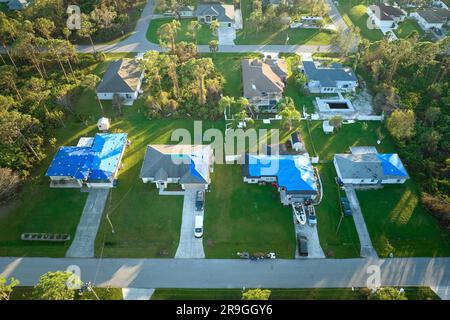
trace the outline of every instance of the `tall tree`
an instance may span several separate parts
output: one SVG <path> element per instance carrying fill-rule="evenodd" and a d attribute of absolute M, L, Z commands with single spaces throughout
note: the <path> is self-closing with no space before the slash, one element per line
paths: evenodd
<path fill-rule="evenodd" d="M 19 285 L 19 281 L 13 278 L 10 278 L 9 280 L 9 284 L 6 284 L 7 282 L 5 278 L 1 277 L 0 278 L 0 300 L 9 300 L 14 287 L 17 287 L 15 286 Z"/>
<path fill-rule="evenodd" d="M 415 133 L 415 113 L 411 110 L 395 110 L 387 120 L 386 123 L 386 127 L 392 136 L 401 141 L 408 139 L 413 137 Z"/>
<path fill-rule="evenodd" d="M 220 26 L 220 22 L 216 20 L 213 20 L 210 24 L 210 28 L 215 36 L 216 34 L 217 36 L 217 30 L 218 30 Z"/>
<path fill-rule="evenodd" d="M 194 40 L 195 44 L 198 44 L 198 33 L 202 27 L 201 23 L 197 20 L 192 20 L 188 25 L 188 29 Z"/>
<path fill-rule="evenodd" d="M 73 274 L 69 272 L 58 271 L 56 272 L 48 272 L 40 277 L 38 284 L 33 288 L 33 298 L 37 300 L 74 300 L 76 291 L 71 285 L 75 287 L 81 286 L 81 282 L 78 278 L 78 281 Z"/>
<path fill-rule="evenodd" d="M 214 64 L 210 58 L 202 58 L 200 59 L 195 59 L 189 60 L 186 64 L 187 68 L 191 75 L 195 77 L 198 83 L 197 94 L 198 92 L 198 103 L 203 106 L 206 102 L 206 96 L 205 79 L 210 73 L 214 71 Z"/>
<path fill-rule="evenodd" d="M 17 30 L 16 32 L 17 25 L 17 21 L 14 20 L 7 17 L 4 13 L 0 11 L 0 42 L 8 56 L 12 64 L 16 70 L 17 72 L 17 67 L 15 62 L 11 55 L 11 54 L 7 46 L 7 42 L 8 43 L 16 39 Z"/>
<path fill-rule="evenodd" d="M 301 116 L 300 112 L 296 109 L 295 104 L 292 98 L 288 97 L 285 97 L 279 101 L 278 104 L 278 108 L 279 112 L 278 113 L 282 118 L 281 122 L 283 126 L 284 127 L 290 129 L 288 130 L 292 130 L 293 125 L 293 121 L 299 121 L 301 120 Z"/>
<path fill-rule="evenodd" d="M 92 36 L 96 31 L 96 29 L 93 24 L 90 20 L 88 15 L 82 14 L 81 17 L 81 27 L 77 32 L 78 36 L 82 38 L 87 38 L 89 39 L 93 49 L 94 54 L 95 53 L 97 52 L 93 41 Z"/>
<path fill-rule="evenodd" d="M 211 40 L 209 43 L 209 48 L 210 50 L 213 54 L 215 57 L 217 50 L 218 52 L 219 44 L 217 40 L 216 40 Z"/>
<path fill-rule="evenodd" d="M 159 27 L 157 32 L 161 46 L 167 47 L 167 46 L 171 49 L 172 53 L 175 49 L 176 39 L 177 34 L 181 27 L 180 21 L 176 20 L 172 20 L 171 22 L 167 23 L 164 24 Z"/>

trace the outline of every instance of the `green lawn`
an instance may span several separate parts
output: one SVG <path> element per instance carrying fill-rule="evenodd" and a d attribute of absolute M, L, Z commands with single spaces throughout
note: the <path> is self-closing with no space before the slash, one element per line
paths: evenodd
<path fill-rule="evenodd" d="M 271 293 L 270 300 L 366 300 L 366 296 L 363 291 L 357 290 L 353 291 L 349 288 L 327 288 L 323 289 L 270 289 Z M 242 289 L 156 289 L 151 300 L 241 300 L 242 294 Z M 405 289 L 406 296 L 411 300 L 427 300 L 425 299 L 440 300 L 430 288 L 424 287 L 411 287 Z"/>
<path fill-rule="evenodd" d="M 439 229 L 437 223 L 425 209 L 419 204 L 419 193 L 413 179 L 402 185 L 386 186 L 381 190 L 358 191 L 358 196 L 368 229 L 375 247 L 380 256 L 385 256 L 393 251 L 396 256 L 450 256 L 449 236 Z M 324 188 L 325 197 L 317 209 L 319 237 L 324 251 L 332 250 L 337 257 L 357 256 L 359 251 L 359 243 L 352 219 L 345 217 L 339 232 L 336 236 L 336 229 L 340 216 L 338 200 L 338 189 L 334 181 L 336 174 L 332 160 L 334 154 L 348 151 L 349 146 L 358 145 L 376 145 L 379 152 L 396 152 L 396 146 L 383 128 L 382 131 L 385 137 L 380 145 L 376 144 L 377 137 L 376 130 L 381 124 L 377 122 L 367 122 L 368 126 L 364 129 L 363 122 L 343 126 L 337 133 L 330 135 L 325 135 L 322 130 L 322 123 L 314 120 L 311 124 L 311 132 L 313 144 L 321 160 L 319 168 Z M 303 136 L 307 135 L 306 123 L 303 122 Z M 306 144 L 312 154 L 312 145 Z"/>
<path fill-rule="evenodd" d="M 94 288 L 95 293 L 100 300 L 123 300 L 122 289 L 118 288 Z M 13 300 L 32 300 L 32 296 L 33 288 L 31 287 L 15 287 L 12 292 L 10 299 Z M 85 291 L 81 296 L 76 294 L 75 300 L 97 300 L 97 297 L 91 292 Z"/>
<path fill-rule="evenodd" d="M 273 251 L 281 258 L 293 258 L 295 250 L 295 238 L 291 207 L 285 207 L 280 203 L 278 190 L 271 186 L 261 186 L 243 183 L 241 166 L 235 165 L 216 165 L 212 180 L 211 192 L 206 195 L 204 244 L 207 257 L 212 258 L 231 258 L 236 257 L 236 252 L 240 251 L 257 252 L 266 252 Z"/>
<path fill-rule="evenodd" d="M 417 31 L 420 37 L 424 36 L 425 32 L 423 31 L 415 20 L 409 19 L 404 20 L 406 21 L 401 22 L 396 30 L 394 31 L 398 38 L 400 38 L 404 39 L 410 36 L 410 35 L 413 31 Z"/>
<path fill-rule="evenodd" d="M 424 208 L 420 203 L 419 193 L 413 180 L 409 180 L 403 185 L 399 185 L 385 186 L 382 190 L 357 191 L 358 197 L 365 220 L 375 248 L 380 256 L 386 257 L 391 251 L 396 256 L 450 256 L 450 238 L 449 234 L 440 229 L 436 221 Z"/>
<path fill-rule="evenodd" d="M 378 29 L 368 29 L 367 24 L 368 19 L 366 2 L 361 1 L 357 0 L 339 0 L 339 4 L 337 7 L 348 26 L 353 25 L 357 26 L 360 30 L 362 36 L 370 41 L 375 41 L 382 40 L 384 36 L 382 32 Z"/>
<path fill-rule="evenodd" d="M 151 21 L 149 27 L 147 31 L 147 39 L 152 42 L 157 44 L 159 43 L 158 32 L 158 28 L 162 25 L 166 23 L 171 22 L 174 18 L 162 18 L 160 19 L 155 19 Z M 176 41 L 178 42 L 183 41 L 190 42 L 194 42 L 193 36 L 189 34 L 188 25 L 190 21 L 197 20 L 195 19 L 180 19 L 181 27 L 177 34 Z M 207 45 L 211 40 L 216 39 L 208 25 L 202 24 L 202 26 L 198 33 L 198 44 L 203 45 Z"/>
<path fill-rule="evenodd" d="M 224 88 L 224 95 L 232 96 L 238 98 L 242 96 L 243 85 L 242 84 L 242 74 L 241 63 L 242 59 L 249 58 L 256 58 L 261 56 L 261 54 L 253 53 L 221 53 L 216 55 L 212 54 L 203 54 L 203 56 L 210 57 L 212 58 L 216 68 L 221 73 L 225 76 L 226 82 Z"/>
<path fill-rule="evenodd" d="M 289 36 L 288 44 L 295 45 L 299 45 L 303 44 L 308 45 L 328 45 L 334 33 L 328 30 L 308 29 L 296 29 L 276 30 L 272 30 L 256 33 L 248 26 L 247 19 L 250 15 L 252 10 L 251 0 L 241 0 L 241 6 L 243 18 L 243 29 L 236 32 L 237 37 L 235 43 L 240 45 L 255 44 L 263 44 L 282 45 L 286 44 L 287 37 Z"/>
<path fill-rule="evenodd" d="M 7 3 L 0 3 L 0 11 L 6 12 L 9 11 Z"/>

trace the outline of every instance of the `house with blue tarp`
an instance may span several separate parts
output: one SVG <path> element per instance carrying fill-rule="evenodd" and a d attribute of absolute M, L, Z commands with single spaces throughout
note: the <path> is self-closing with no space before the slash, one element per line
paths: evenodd
<path fill-rule="evenodd" d="M 277 187 L 280 192 L 281 200 L 283 204 L 287 205 L 294 202 L 300 202 L 304 200 L 310 199 L 314 200 L 318 194 L 318 185 L 316 181 L 316 176 L 308 154 L 296 155 L 263 155 L 245 154 L 245 162 L 242 168 L 244 182 L 251 183 L 276 183 Z"/>
<path fill-rule="evenodd" d="M 334 157 L 334 163 L 338 177 L 345 184 L 365 185 L 388 184 L 396 184 L 403 183 L 410 178 L 398 154 L 392 153 L 387 153 L 383 154 L 379 153 L 375 147 L 350 147 L 351 154 L 336 154 Z"/>
<path fill-rule="evenodd" d="M 98 187 L 102 188 L 109 187 L 113 187 L 120 167 L 122 158 L 127 144 L 127 134 L 123 133 L 97 133 L 95 137 L 81 138 L 76 146 L 64 146 L 59 149 L 50 166 L 47 171 L 46 176 L 50 177 L 51 181 L 51 187 L 70 188 L 79 188 L 83 187 L 94 188 Z"/>
<path fill-rule="evenodd" d="M 169 184 L 179 184 L 184 189 L 191 187 L 207 190 L 211 182 L 210 173 L 213 172 L 213 151 L 210 145 L 148 145 L 141 170 L 140 177 L 144 183 L 155 183 L 156 187 L 163 191 Z"/>

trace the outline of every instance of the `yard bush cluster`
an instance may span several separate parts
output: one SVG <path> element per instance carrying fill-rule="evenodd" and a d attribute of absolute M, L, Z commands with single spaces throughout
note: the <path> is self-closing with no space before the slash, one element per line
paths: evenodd
<path fill-rule="evenodd" d="M 223 109 L 219 103 L 225 81 L 223 77 L 216 69 L 211 59 L 198 57 L 195 46 L 181 42 L 175 46 L 175 50 L 168 53 L 161 54 L 157 52 L 146 52 L 146 60 L 143 64 L 145 72 L 146 84 L 144 100 L 147 107 L 147 114 L 149 118 L 171 117 L 176 118 L 187 117 L 199 119 L 218 119 L 223 113 Z"/>
<path fill-rule="evenodd" d="M 6 55 L 1 55 L 0 78 L 0 83 L 3 89 L 0 95 L 0 156 L 0 167 L 8 168 L 22 176 L 27 176 L 34 165 L 45 157 L 45 147 L 56 143 L 54 137 L 56 128 L 65 126 L 65 114 L 74 114 L 74 105 L 80 92 L 79 85 L 84 72 L 79 70 L 86 69 L 96 63 L 96 59 L 91 55 L 81 55 L 77 54 L 73 45 L 66 40 L 55 39 L 49 34 L 43 31 L 42 26 L 21 17 L 14 19 L 0 13 L 0 41 L 6 48 Z M 11 43 L 11 48 L 5 46 Z"/>
<path fill-rule="evenodd" d="M 72 1 L 62 0 L 33 0 L 27 8 L 22 11 L 23 18 L 40 27 L 36 34 L 43 36 L 45 34 L 60 38 L 78 40 L 81 38 L 91 37 L 98 41 L 107 41 L 130 31 L 134 26 L 133 20 L 146 0 L 123 0 L 119 1 L 111 0 L 76 0 Z M 67 15 L 66 11 L 69 5 L 78 5 L 81 10 L 81 19 L 83 27 L 77 34 L 71 32 L 67 27 Z M 21 19 L 20 14 L 11 13 L 11 15 Z"/>
<path fill-rule="evenodd" d="M 409 38 L 391 42 L 386 39 L 370 45 L 366 42 L 362 42 L 356 54 L 359 63 L 360 73 L 371 74 L 369 82 L 377 94 L 374 101 L 376 107 L 387 116 L 386 126 L 398 143 L 400 156 L 407 163 L 410 174 L 417 178 L 423 191 L 441 199 L 447 203 L 450 202 L 450 183 L 448 179 L 450 172 L 450 159 L 448 154 L 450 137 L 450 82 L 449 59 L 447 53 L 450 37 L 435 43 L 427 42 L 418 42 L 418 34 L 412 34 Z M 439 214 L 440 209 L 435 212 L 436 206 L 426 205 L 434 214 Z"/>

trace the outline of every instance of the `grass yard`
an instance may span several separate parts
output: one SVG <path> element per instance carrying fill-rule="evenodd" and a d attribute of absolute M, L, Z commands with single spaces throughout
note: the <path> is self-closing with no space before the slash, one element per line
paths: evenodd
<path fill-rule="evenodd" d="M 174 18 L 162 18 L 160 19 L 155 19 L 151 21 L 149 27 L 147 31 L 147 39 L 152 42 L 157 44 L 159 43 L 158 32 L 158 28 L 162 25 L 166 23 L 171 22 Z M 180 19 L 181 27 L 177 34 L 176 39 L 177 42 L 185 41 L 188 42 L 195 42 L 193 36 L 189 34 L 188 26 L 190 22 L 197 19 Z M 211 30 L 208 25 L 202 24 L 201 28 L 198 32 L 198 44 L 203 45 L 207 45 L 212 40 L 218 38 L 213 35 Z"/>
<path fill-rule="evenodd" d="M 118 288 L 94 288 L 95 293 L 100 300 L 123 300 L 122 289 Z M 13 300 L 32 300 L 32 296 L 33 288 L 31 287 L 15 287 L 12 292 L 10 299 Z M 74 300 L 98 300 L 92 292 L 84 291 L 83 295 L 77 295 Z"/>
<path fill-rule="evenodd" d="M 299 289 L 270 289 L 271 293 L 270 300 L 366 300 L 366 296 L 363 291 L 357 290 L 353 291 L 349 288 Z M 151 300 L 241 300 L 242 294 L 242 289 L 156 289 Z M 430 288 L 424 287 L 411 287 L 404 290 L 409 300 L 440 300 Z"/>
<path fill-rule="evenodd" d="M 282 45 L 286 44 L 287 37 L 289 36 L 288 44 L 295 45 L 299 45 L 303 44 L 308 45 L 328 45 L 334 33 L 328 30 L 308 29 L 297 29 L 275 30 L 260 32 L 257 35 L 248 25 L 247 20 L 252 11 L 252 0 L 241 0 L 241 6 L 243 22 L 243 29 L 235 31 L 237 37 L 235 43 L 239 45 L 261 44 Z"/>
<path fill-rule="evenodd" d="M 285 207 L 280 203 L 278 190 L 271 186 L 259 186 L 255 184 L 243 183 L 241 166 L 235 165 L 215 165 L 215 171 L 212 177 L 212 183 L 211 192 L 206 194 L 205 209 L 205 227 L 204 244 L 206 256 L 210 258 L 231 258 L 236 257 L 236 252 L 240 251 L 257 252 L 267 252 L 272 251 L 282 258 L 293 258 L 295 249 L 295 237 L 291 211 L 290 207 Z"/>
<path fill-rule="evenodd" d="M 382 40 L 384 36 L 382 32 L 378 29 L 368 29 L 367 24 L 368 19 L 366 2 L 358 0 L 339 0 L 339 4 L 337 7 L 348 26 L 353 25 L 357 26 L 360 30 L 362 36 L 372 42 Z"/>
<path fill-rule="evenodd" d="M 445 231 L 441 230 L 435 219 L 430 215 L 420 203 L 419 192 L 413 180 L 409 180 L 403 185 L 398 185 L 386 186 L 380 190 L 375 190 L 357 191 L 358 197 L 365 220 L 375 248 L 380 256 L 384 257 L 388 256 L 391 252 L 396 256 L 450 256 L 450 236 Z"/>
<path fill-rule="evenodd" d="M 400 38 L 404 39 L 409 37 L 413 31 L 417 31 L 419 35 L 419 37 L 424 37 L 425 33 L 420 27 L 416 21 L 411 19 L 406 19 L 405 21 L 401 22 L 396 30 L 394 31 L 398 38 Z"/>
<path fill-rule="evenodd" d="M 238 98 L 242 96 L 243 87 L 242 82 L 242 72 L 241 63 L 242 59 L 249 58 L 256 58 L 261 57 L 261 54 L 255 53 L 222 53 L 218 54 L 202 54 L 206 57 L 211 57 L 214 63 L 217 70 L 225 76 L 226 82 L 224 88 L 224 95 L 232 96 Z"/>
<path fill-rule="evenodd" d="M 450 256 L 450 237 L 439 229 L 437 222 L 425 210 L 419 202 L 419 192 L 414 181 L 410 180 L 403 185 L 385 186 L 382 190 L 358 191 L 358 197 L 367 226 L 376 250 L 380 256 L 385 256 L 393 251 L 396 256 Z M 395 144 L 382 127 L 381 129 L 385 137 L 380 145 L 376 144 L 377 136 L 376 130 L 380 127 L 380 122 L 367 122 L 367 127 L 363 126 L 363 122 L 344 125 L 337 133 L 330 135 L 325 135 L 322 130 L 322 123 L 314 120 L 311 124 L 311 134 L 314 147 L 307 143 L 307 147 L 313 155 L 315 149 L 321 160 L 319 168 L 324 188 L 325 197 L 317 209 L 319 234 L 322 247 L 325 252 L 332 250 L 337 257 L 357 256 L 359 252 L 359 243 L 352 219 L 345 217 L 338 234 L 336 230 L 340 216 L 340 212 L 338 200 L 338 189 L 334 181 L 336 174 L 332 160 L 334 154 L 347 152 L 349 147 L 354 145 L 365 146 L 375 145 L 379 152 L 396 152 Z M 307 136 L 306 122 L 302 122 L 303 135 Z"/>

